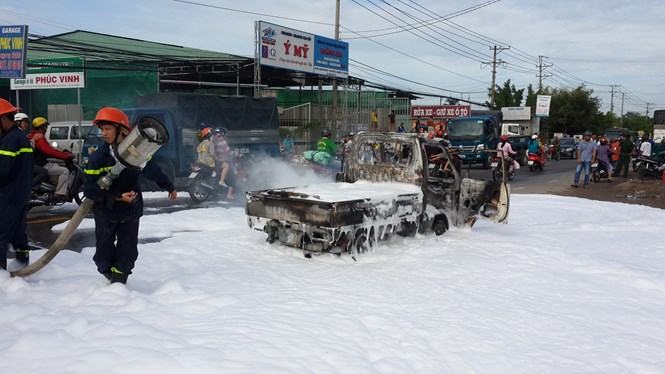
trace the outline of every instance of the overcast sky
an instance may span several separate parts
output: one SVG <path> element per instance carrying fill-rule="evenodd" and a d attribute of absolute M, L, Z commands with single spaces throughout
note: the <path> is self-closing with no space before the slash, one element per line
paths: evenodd
<path fill-rule="evenodd" d="M 603 110 L 610 110 L 610 84 L 617 84 L 625 94 L 624 111 L 646 111 L 646 102 L 656 103 L 659 109 L 665 109 L 665 0 L 503 0 L 452 19 L 459 26 L 514 47 L 498 56 L 508 64 L 498 70 L 497 83 L 510 79 L 520 88 L 539 82 L 535 74 L 538 55 L 547 56 L 546 62 L 555 64 L 546 71 L 556 75 L 544 81 L 546 85 L 557 87 L 575 86 L 581 78 L 601 97 Z M 31 33 L 49 35 L 79 29 L 249 56 L 253 54 L 253 22 L 260 19 L 330 37 L 334 36 L 334 0 L 319 1 L 305 0 L 262 1 L 192 0 L 196 2 L 286 17 L 328 23 L 323 25 L 234 12 L 165 0 L 66 1 L 6 0 L 0 6 L 0 21 L 4 24 L 29 24 Z M 487 98 L 484 93 L 491 81 L 491 68 L 481 65 L 480 60 L 489 59 L 491 42 L 479 40 L 475 35 L 440 23 L 420 29 L 429 37 L 417 31 L 378 36 L 374 40 L 399 50 L 401 54 L 366 39 L 349 40 L 351 58 L 401 77 L 456 91 L 471 92 L 470 98 L 481 102 Z M 341 0 L 342 38 L 359 36 L 346 30 L 359 31 L 388 28 L 396 26 L 365 9 L 362 5 L 400 25 L 417 22 L 410 16 L 426 19 L 450 14 L 482 3 L 487 0 L 462 0 L 451 2 L 424 0 Z M 435 90 L 374 73 L 370 74 L 352 65 L 351 73 L 369 80 L 430 93 Z M 444 41 L 468 56 L 464 57 L 440 47 Z M 615 95 L 615 112 L 620 113 L 621 93 Z M 415 10 L 415 4 L 421 5 L 428 16 Z M 399 16 L 399 21 L 376 7 Z"/>

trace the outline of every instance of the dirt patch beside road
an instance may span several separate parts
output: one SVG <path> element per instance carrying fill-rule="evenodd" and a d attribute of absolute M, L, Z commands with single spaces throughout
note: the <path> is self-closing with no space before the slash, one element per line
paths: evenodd
<path fill-rule="evenodd" d="M 660 180 L 646 180 L 615 178 L 611 184 L 604 180 L 599 183 L 591 183 L 588 189 L 570 187 L 567 189 L 559 191 L 556 194 L 606 201 L 644 205 L 658 208 L 665 209 L 665 184 Z"/>

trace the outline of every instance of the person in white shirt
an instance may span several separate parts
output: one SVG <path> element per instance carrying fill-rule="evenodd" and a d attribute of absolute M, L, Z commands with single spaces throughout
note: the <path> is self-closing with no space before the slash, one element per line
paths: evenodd
<path fill-rule="evenodd" d="M 640 146 L 640 152 L 641 156 L 647 158 L 651 156 L 652 150 L 651 144 L 649 141 L 648 137 L 644 136 L 643 141 Z"/>

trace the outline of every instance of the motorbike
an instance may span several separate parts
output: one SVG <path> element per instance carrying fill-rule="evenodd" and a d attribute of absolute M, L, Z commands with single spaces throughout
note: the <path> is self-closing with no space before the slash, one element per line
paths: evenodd
<path fill-rule="evenodd" d="M 56 183 L 50 178 L 45 181 L 43 181 L 33 187 L 29 206 L 31 208 L 39 206 L 58 206 L 63 204 L 66 202 L 75 202 L 80 205 L 83 199 L 83 192 L 84 176 L 81 167 L 72 161 L 67 161 L 63 164 L 69 171 L 70 175 L 69 180 L 69 187 L 64 201 L 55 198 Z"/>
<path fill-rule="evenodd" d="M 188 177 L 188 188 L 187 188 L 190 198 L 198 204 L 213 198 L 220 199 L 224 199 L 229 188 L 219 185 L 219 176 L 216 174 L 215 169 L 207 165 L 197 163 L 192 165 L 192 170 Z M 235 173 L 232 169 L 228 175 L 226 180 L 228 185 L 235 187 Z"/>
<path fill-rule="evenodd" d="M 527 160 L 527 164 L 529 168 L 529 171 L 540 170 L 538 171 L 543 171 L 544 165 L 544 161 L 540 154 L 536 153 L 528 153 Z"/>
<path fill-rule="evenodd" d="M 603 179 L 609 179 L 609 175 L 606 166 L 601 162 L 598 162 L 591 164 L 591 178 L 593 182 L 598 183 Z"/>
<path fill-rule="evenodd" d="M 512 180 L 514 178 L 515 174 L 514 162 L 512 160 L 508 161 L 509 160 L 503 160 L 506 162 L 502 162 L 501 158 L 497 157 L 492 157 L 490 165 L 491 165 L 493 181 L 498 182 L 503 181 L 503 172 L 507 167 L 508 171 L 505 177 L 509 180 Z"/>
<path fill-rule="evenodd" d="M 300 155 L 295 155 L 288 161 L 291 166 L 297 170 L 308 170 L 313 172 L 317 175 L 334 180 L 334 179 L 337 174 L 341 169 L 341 161 L 335 159 L 331 161 L 330 165 L 324 165 L 311 160 L 307 160 L 304 156 Z"/>
<path fill-rule="evenodd" d="M 648 159 L 644 158 L 641 161 L 637 169 L 637 174 L 640 179 L 655 178 L 657 179 L 661 177 L 661 173 L 662 173 L 659 169 L 662 164 L 657 161 L 652 159 Z"/>

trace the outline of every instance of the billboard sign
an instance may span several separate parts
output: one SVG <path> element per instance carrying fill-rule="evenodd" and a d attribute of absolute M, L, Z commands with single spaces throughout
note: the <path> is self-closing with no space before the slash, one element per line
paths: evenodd
<path fill-rule="evenodd" d="M 411 116 L 414 118 L 422 117 L 445 118 L 455 118 L 465 116 L 469 116 L 472 108 L 468 105 L 440 105 L 438 106 L 411 106 Z"/>
<path fill-rule="evenodd" d="M 503 121 L 523 121 L 527 120 L 527 121 L 531 119 L 531 106 L 526 106 L 524 107 L 505 107 L 501 108 L 503 115 Z"/>
<path fill-rule="evenodd" d="M 261 21 L 259 21 L 259 38 L 260 50 L 259 59 L 260 65 L 269 66 L 303 72 L 343 78 L 348 77 L 348 43 Z"/>
<path fill-rule="evenodd" d="M 0 78 L 21 78 L 25 77 L 28 36 L 28 25 L 15 25 L 13 26 L 0 26 Z"/>
<path fill-rule="evenodd" d="M 545 117 L 549 116 L 550 105 L 551 101 L 551 96 L 547 95 L 538 95 L 537 98 L 536 107 L 536 111 L 535 115 L 539 117 Z"/>
<path fill-rule="evenodd" d="M 32 89 L 48 89 L 71 88 L 85 88 L 85 83 L 84 62 L 83 58 L 74 57 L 72 58 L 44 59 L 32 59 L 29 61 L 28 72 L 24 79 L 12 79 L 10 82 L 11 89 L 15 90 Z"/>

